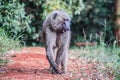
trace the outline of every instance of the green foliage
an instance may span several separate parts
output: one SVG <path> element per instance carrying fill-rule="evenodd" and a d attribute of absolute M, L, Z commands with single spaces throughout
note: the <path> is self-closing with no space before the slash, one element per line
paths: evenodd
<path fill-rule="evenodd" d="M 83 10 L 82 11 L 80 15 L 75 15 L 73 18 L 72 22 L 73 24 L 71 25 L 75 27 L 72 27 L 72 31 L 77 35 L 76 37 L 80 36 L 84 37 L 85 34 L 86 36 L 86 40 L 90 39 L 90 38 L 92 34 L 92 38 L 91 41 L 98 41 L 97 37 L 96 38 L 96 34 L 98 36 L 102 36 L 100 35 L 105 34 L 104 36 L 105 36 L 104 42 L 105 42 L 109 44 L 111 44 L 112 41 L 113 43 L 115 38 L 114 35 L 114 30 L 115 26 L 114 24 L 114 20 L 115 16 L 114 18 L 115 10 L 114 12 L 115 8 L 115 0 L 84 0 L 85 9 Z"/>
<path fill-rule="evenodd" d="M 104 42 L 111 44 L 113 41 L 114 43 L 114 33 L 113 33 L 115 25 L 114 24 L 114 12 L 115 4 L 114 6 L 115 1 L 113 0 L 98 0 L 100 1 L 92 0 L 28 0 L 19 0 L 22 1 L 20 2 L 25 4 L 26 12 L 32 16 L 31 21 L 32 21 L 30 26 L 31 31 L 29 33 L 25 33 L 28 35 L 28 40 L 32 41 L 36 41 L 36 40 L 38 36 L 39 30 L 41 33 L 42 23 L 43 21 L 46 16 L 53 10 L 58 9 L 62 9 L 68 12 L 72 19 L 72 26 L 71 24 L 72 32 L 72 37 L 75 39 L 72 39 L 72 42 L 77 42 L 73 40 L 75 40 L 79 38 L 83 38 L 81 39 L 87 38 L 84 40 L 90 41 L 94 41 L 99 42 L 99 36 L 104 36 Z M 84 29 L 84 33 L 83 31 Z"/>
<path fill-rule="evenodd" d="M 6 52 L 12 49 L 17 49 L 21 47 L 23 45 L 20 45 L 25 43 L 23 42 L 22 41 L 23 37 L 23 33 L 26 31 L 29 32 L 30 30 L 29 25 L 30 21 L 30 17 L 28 15 L 27 17 L 24 9 L 24 4 L 20 4 L 18 0 L 0 0 L 0 66 L 4 65 L 9 61 L 3 58 L 5 57 L 2 58 L 1 55 L 4 53 L 8 53 Z"/>
<path fill-rule="evenodd" d="M 39 32 L 41 35 L 42 24 L 45 17 L 53 10 L 58 9 L 62 9 L 68 12 L 72 19 L 71 29 L 72 27 L 72 38 L 73 36 L 72 42 L 76 42 L 75 40 L 79 38 L 81 38 L 78 40 L 93 41 L 99 42 L 100 38 L 100 36 L 104 36 L 104 42 L 109 43 L 107 44 L 114 42 L 114 33 L 113 33 L 115 25 L 114 24 L 114 5 L 115 1 L 113 0 L 97 0 L 99 1 L 93 0 L 4 0 L 0 0 L 0 25 L 5 31 L 11 35 L 16 35 L 16 36 L 20 34 L 25 34 L 26 36 L 25 40 L 27 44 L 34 45 L 32 44 L 37 45 L 38 43 Z"/>
<path fill-rule="evenodd" d="M 36 6 L 43 5 L 41 6 L 43 11 L 42 15 L 43 19 L 52 11 L 57 9 L 61 9 L 67 11 L 72 18 L 73 14 L 77 14 L 75 15 L 80 14 L 81 10 L 85 9 L 84 8 L 83 0 L 29 0 L 32 1 Z"/>
<path fill-rule="evenodd" d="M 53 0 L 49 1 L 51 0 L 46 0 L 44 3 L 43 7 L 42 5 L 43 9 L 43 17 L 46 17 L 48 14 L 49 13 L 54 10 L 59 9 L 61 9 L 67 11 L 72 18 L 73 14 L 77 14 L 75 15 L 80 14 L 81 11 L 84 7 L 82 0 Z"/>
<path fill-rule="evenodd" d="M 2 28 L 3 29 L 9 34 L 11 35 L 9 36 L 15 36 L 16 34 L 16 36 L 20 33 L 27 31 L 30 31 L 29 24 L 31 21 L 30 22 L 30 18 L 28 15 L 27 17 L 24 9 L 24 4 L 21 4 L 17 1 L 19 0 L 2 0 L 4 1 L 0 0 L 0 25 Z"/>
<path fill-rule="evenodd" d="M 9 36 L 4 30 L 5 29 L 0 28 L 0 54 L 3 53 L 4 53 L 12 49 L 16 49 L 21 47 L 23 45 L 20 45 L 21 43 L 20 39 L 19 41 L 20 36 L 16 38 L 10 37 Z"/>

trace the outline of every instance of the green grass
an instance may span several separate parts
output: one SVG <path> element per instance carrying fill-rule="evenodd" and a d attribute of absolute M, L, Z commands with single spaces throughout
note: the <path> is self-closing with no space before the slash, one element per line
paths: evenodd
<path fill-rule="evenodd" d="M 6 33 L 3 29 L 0 28 L 0 54 L 5 53 L 10 50 L 12 49 L 16 49 L 21 47 L 22 45 L 21 46 L 21 41 L 19 40 L 20 36 L 16 37 L 17 38 L 13 37 L 16 35 L 11 35 Z M 11 37 L 10 38 L 10 36 L 11 36 Z"/>
<path fill-rule="evenodd" d="M 102 63 L 105 67 L 109 69 L 114 76 L 116 76 L 116 79 L 114 80 L 119 80 L 120 74 L 120 56 L 119 58 L 120 52 L 120 48 L 118 47 L 112 46 L 114 47 L 105 47 L 104 45 L 100 45 L 100 46 L 89 47 L 85 47 L 77 48 L 75 47 L 70 50 L 71 56 L 77 58 L 82 58 L 86 59 L 90 61 L 98 62 Z"/>
<path fill-rule="evenodd" d="M 14 37 L 15 35 L 12 36 L 13 35 L 8 34 L 2 29 L 0 27 L 0 66 L 1 66 L 7 63 L 9 61 L 7 59 L 3 58 L 6 53 L 9 53 L 7 52 L 12 49 L 16 50 L 14 49 L 19 49 L 22 45 L 21 46 L 21 41 L 19 40 L 20 36 L 16 37 L 17 38 Z M 12 37 L 10 37 L 11 35 Z"/>

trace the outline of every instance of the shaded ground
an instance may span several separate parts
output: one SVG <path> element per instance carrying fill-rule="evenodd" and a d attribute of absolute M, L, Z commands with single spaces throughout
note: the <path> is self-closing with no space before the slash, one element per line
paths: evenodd
<path fill-rule="evenodd" d="M 10 62 L 10 63 L 5 66 L 0 68 L 0 80 L 113 80 L 113 78 L 109 71 L 104 71 L 101 69 L 105 67 L 100 64 L 95 62 L 91 62 L 81 59 L 83 58 L 75 59 L 77 58 L 72 58 L 70 57 L 68 66 L 69 66 L 67 74 L 59 75 L 52 75 L 48 69 L 49 65 L 48 61 L 47 61 L 45 53 L 45 49 L 44 48 L 36 47 L 31 47 L 29 48 L 23 48 L 22 50 L 18 51 L 11 51 L 9 55 L 8 55 Z M 71 52 L 70 54 L 72 54 Z"/>

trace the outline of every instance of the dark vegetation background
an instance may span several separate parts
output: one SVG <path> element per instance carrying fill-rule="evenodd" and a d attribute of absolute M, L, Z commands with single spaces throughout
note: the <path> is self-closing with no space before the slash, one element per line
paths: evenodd
<path fill-rule="evenodd" d="M 101 40 L 109 45 L 113 44 L 114 40 L 115 42 L 115 37 L 114 32 L 115 28 L 116 28 L 114 23 L 115 19 L 115 0 L 0 0 L 0 29 L 4 30 L 4 31 L 8 36 L 10 39 L 11 37 L 15 39 L 17 38 L 22 41 L 21 43 L 29 46 L 33 46 L 42 45 L 42 42 L 39 42 L 39 35 L 41 35 L 41 30 L 43 21 L 48 13 L 56 9 L 62 9 L 68 12 L 72 19 L 71 24 L 72 34 L 71 45 L 73 45 L 77 42 L 87 42 L 85 41 L 92 42 L 96 42 L 100 43 Z"/>

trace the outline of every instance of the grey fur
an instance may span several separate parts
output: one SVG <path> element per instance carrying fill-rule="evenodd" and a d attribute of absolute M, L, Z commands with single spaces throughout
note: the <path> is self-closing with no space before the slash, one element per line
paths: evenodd
<path fill-rule="evenodd" d="M 59 74 L 66 73 L 67 71 L 68 54 L 68 52 L 70 41 L 71 32 L 70 29 L 70 16 L 69 18 L 68 14 L 61 10 L 56 10 L 54 11 L 46 17 L 45 22 L 44 20 L 42 32 L 44 41 L 46 45 L 46 55 L 49 62 L 50 63 L 51 71 L 54 74 Z"/>

